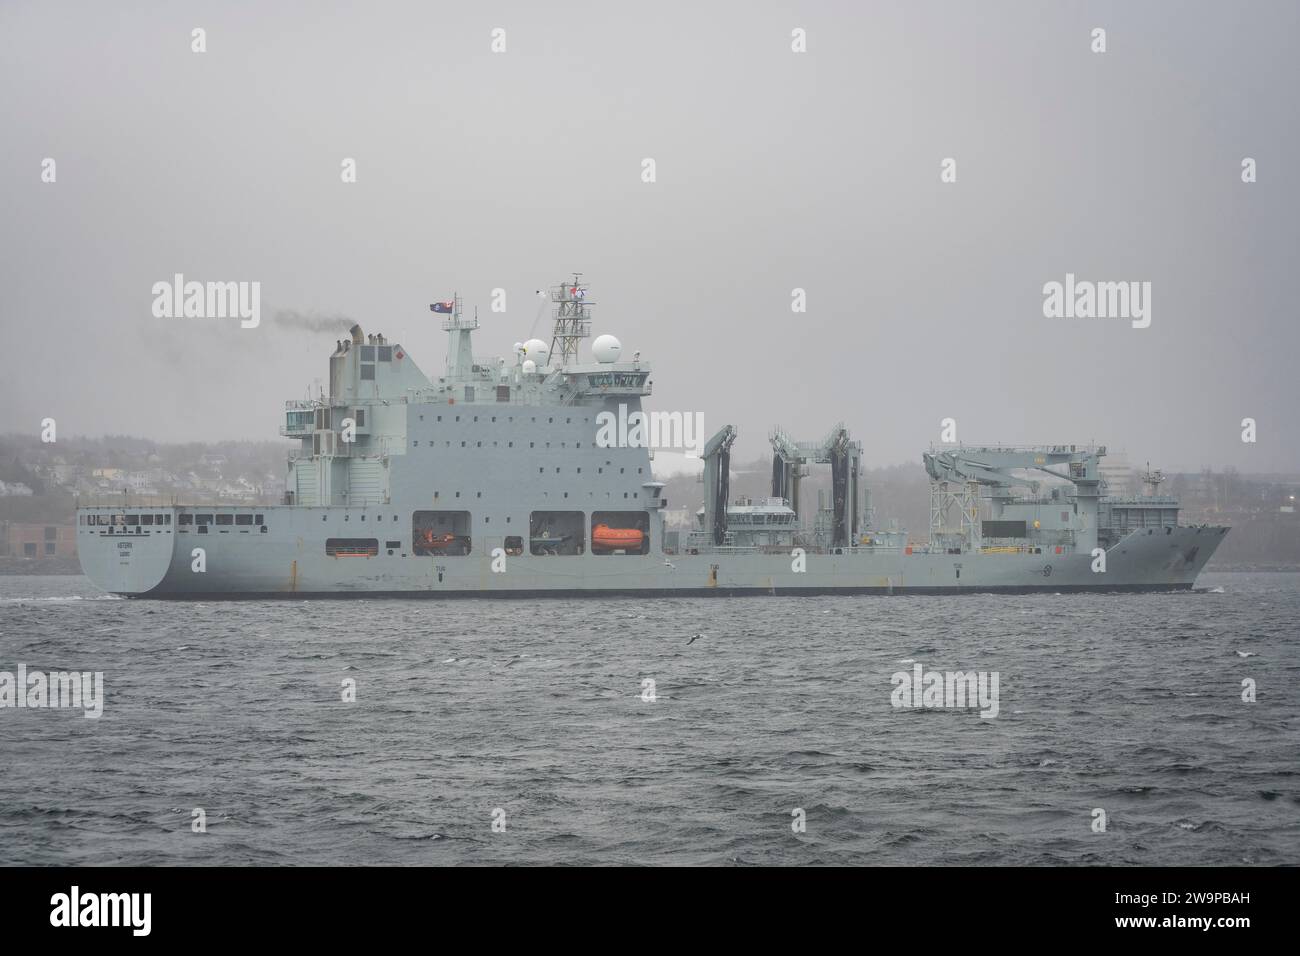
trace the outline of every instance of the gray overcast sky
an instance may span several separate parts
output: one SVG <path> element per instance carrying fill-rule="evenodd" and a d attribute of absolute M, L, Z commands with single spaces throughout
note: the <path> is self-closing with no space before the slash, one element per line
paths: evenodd
<path fill-rule="evenodd" d="M 1297 399 L 1298 125 L 1298 3 L 361 3 L 4 3 L 0 4 L 0 323 L 8 353 L 0 379 L 0 431 L 36 432 L 47 415 L 67 434 L 127 433 L 163 440 L 275 437 L 285 400 L 324 376 L 334 337 L 274 329 L 275 309 L 347 315 L 407 346 L 426 373 L 442 368 L 446 341 L 427 305 L 458 290 L 483 319 L 476 352 L 498 354 L 526 336 L 537 310 L 533 292 L 581 269 L 592 284 L 597 325 L 655 364 L 653 408 L 703 412 L 709 432 L 727 421 L 741 429 L 740 456 L 763 452 L 771 424 L 813 439 L 842 419 L 865 444 L 867 465 L 915 461 L 951 415 L 964 442 L 1101 442 L 1170 469 L 1300 470 Z M 264 318 L 259 330 L 240 330 L 237 320 L 154 319 L 151 286 L 181 271 L 189 280 L 260 280 Z M 1069 271 L 1084 279 L 1152 282 L 1152 326 L 1139 331 L 1122 319 L 1045 319 L 1041 287 Z M 488 312 L 490 289 L 508 289 L 508 313 Z M 1244 416 L 1259 419 L 1258 444 L 1239 441 Z M 207 29 L 207 53 L 190 53 L 192 27 Z M 790 52 L 792 28 L 808 30 L 808 53 Z M 1240 161 L 1255 157 L 1260 181 L 1242 184 Z M 792 288 L 807 289 L 808 313 L 791 314 Z M 358 183 L 340 182 L 342 158 L 357 159 Z M 1091 28 L 1106 28 L 1108 52 L 1091 53 Z M 506 29 L 507 53 L 490 53 L 491 28 Z M 940 183 L 940 161 L 957 159 L 957 183 Z M 656 159 L 658 182 L 641 183 L 641 158 Z M 40 182 L 42 158 L 57 160 L 57 183 Z"/>

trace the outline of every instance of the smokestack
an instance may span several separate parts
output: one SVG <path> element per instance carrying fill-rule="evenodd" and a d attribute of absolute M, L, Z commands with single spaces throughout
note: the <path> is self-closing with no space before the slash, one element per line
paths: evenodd
<path fill-rule="evenodd" d="M 352 337 L 352 343 L 355 345 L 361 345 L 363 342 L 363 331 L 359 324 L 354 323 L 349 330 Z"/>

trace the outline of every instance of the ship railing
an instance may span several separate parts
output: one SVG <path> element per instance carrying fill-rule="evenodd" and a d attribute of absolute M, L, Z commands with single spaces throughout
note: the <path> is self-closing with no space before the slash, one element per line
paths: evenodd
<path fill-rule="evenodd" d="M 215 496 L 210 493 L 197 492 L 164 496 L 152 495 L 112 495 L 76 496 L 75 507 L 79 509 L 95 509 L 142 510 L 204 507 L 217 508 L 264 508 L 280 501 L 281 493 L 256 495 L 249 498 L 234 499 L 226 497 Z"/>
<path fill-rule="evenodd" d="M 406 448 L 406 439 L 398 436 L 373 435 L 365 437 L 367 441 L 347 442 L 336 440 L 334 454 L 328 457 L 339 458 L 382 458 L 390 456 L 396 452 L 404 453 Z M 318 456 L 312 449 L 292 448 L 287 451 L 286 459 L 290 461 L 307 460 Z"/>
<path fill-rule="evenodd" d="M 309 495 L 296 495 L 291 506 L 304 509 L 309 508 L 337 507 L 356 508 L 382 508 L 391 506 L 391 497 L 382 495 L 353 496 L 337 493 L 329 496 Z"/>
<path fill-rule="evenodd" d="M 1007 443 L 993 442 L 976 444 L 961 443 L 936 445 L 931 442 L 931 447 L 946 451 L 959 451 L 967 453 L 984 452 L 1073 454 L 1082 453 L 1096 453 L 1104 455 L 1107 446 L 1094 443 L 1075 443 L 1071 444 L 1049 443 Z"/>
<path fill-rule="evenodd" d="M 1106 495 L 1100 500 L 1106 505 L 1124 507 L 1145 507 L 1149 508 L 1166 507 L 1178 507 L 1180 502 L 1178 497 L 1165 495 L 1157 496 L 1119 495 L 1115 496 Z"/>
<path fill-rule="evenodd" d="M 135 495 L 127 493 L 108 494 L 75 496 L 75 508 L 126 508 L 130 509 L 171 508 L 178 504 L 178 497 L 174 495 L 165 496 L 149 495 Z"/>

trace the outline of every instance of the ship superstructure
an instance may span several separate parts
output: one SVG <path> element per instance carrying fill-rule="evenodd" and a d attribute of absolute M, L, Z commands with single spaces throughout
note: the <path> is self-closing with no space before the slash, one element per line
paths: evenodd
<path fill-rule="evenodd" d="M 642 400 L 651 393 L 651 366 L 609 334 L 593 339 L 590 288 L 576 275 L 548 292 L 554 311 L 551 341 L 529 338 L 505 357 L 475 357 L 471 342 L 478 320 L 464 315 L 460 296 L 432 306 L 449 338 L 445 369 L 437 377 L 424 373 L 402 345 L 354 326 L 329 357 L 328 392 L 287 403 L 282 435 L 294 439 L 284 503 L 275 506 L 107 505 L 78 508 L 78 551 L 86 574 L 107 591 L 136 596 L 181 597 L 318 595 L 499 596 L 605 594 L 779 594 L 1066 590 L 1167 590 L 1191 587 L 1227 528 L 1179 526 L 1177 499 L 1159 495 L 1149 472 L 1147 495 L 1109 497 L 1099 466 L 1106 449 L 1092 446 L 990 447 L 944 446 L 923 455 L 932 490 L 929 538 L 917 544 L 900 528 L 878 529 L 862 475 L 862 445 L 839 423 L 818 441 L 800 442 L 775 429 L 770 497 L 732 501 L 729 492 L 730 456 L 737 430 L 725 425 L 703 444 L 703 499 L 693 530 L 666 530 L 664 484 L 654 479 L 649 448 L 623 427 L 643 415 Z M 812 509 L 799 484 L 818 465 L 830 469 L 830 485 Z"/>

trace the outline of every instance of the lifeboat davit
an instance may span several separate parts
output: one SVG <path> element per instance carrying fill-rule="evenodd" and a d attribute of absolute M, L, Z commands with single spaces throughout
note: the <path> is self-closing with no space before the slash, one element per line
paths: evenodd
<path fill-rule="evenodd" d="M 644 539 L 644 533 L 636 529 L 612 528 L 604 524 L 597 524 L 593 530 L 592 535 L 593 549 L 610 550 L 640 550 Z"/>

